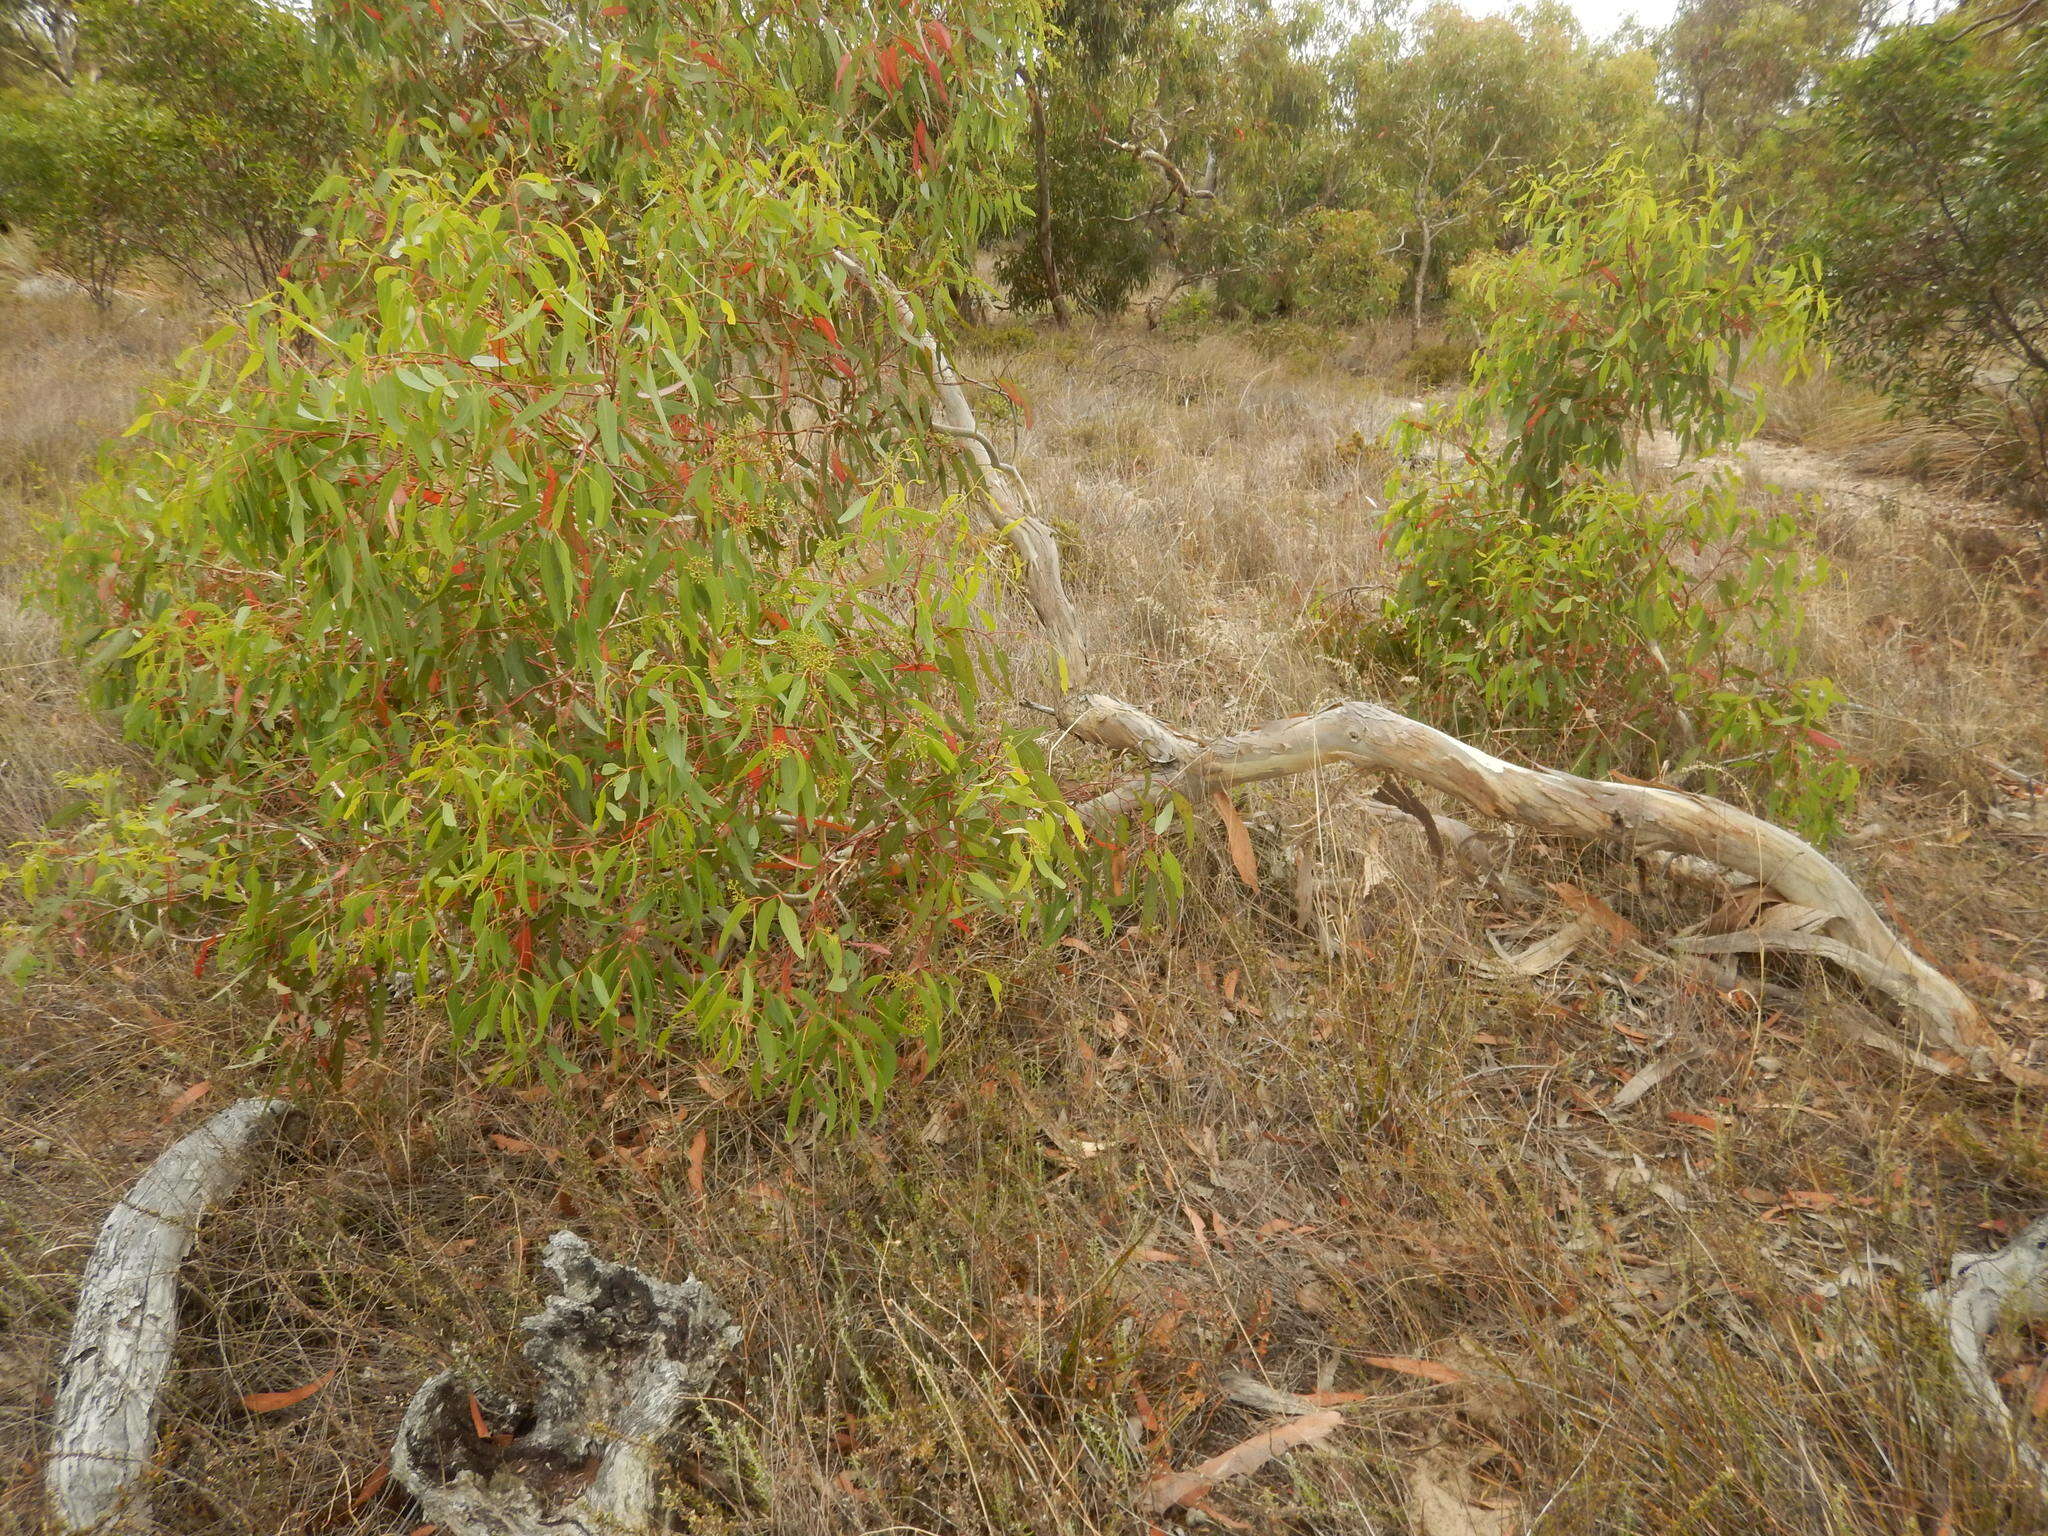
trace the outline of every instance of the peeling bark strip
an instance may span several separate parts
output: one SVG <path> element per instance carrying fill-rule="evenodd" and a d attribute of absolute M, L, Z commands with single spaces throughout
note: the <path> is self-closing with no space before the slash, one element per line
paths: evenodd
<path fill-rule="evenodd" d="M 1799 836 L 1709 797 L 1513 765 L 1375 703 L 1356 701 L 1200 744 L 1127 704 L 1102 694 L 1076 694 L 1062 702 L 1060 720 L 1074 737 L 1143 758 L 1155 772 L 1079 806 L 1084 821 L 1100 826 L 1173 792 L 1198 800 L 1211 790 L 1344 764 L 1419 781 L 1486 815 L 1560 837 L 1624 840 L 1635 851 L 1659 850 L 1694 856 L 1753 879 L 1785 900 L 1831 913 L 1827 929 L 1864 979 L 1875 982 L 1919 1022 L 1931 1040 L 1983 1072 L 1997 1070 L 2022 1081 L 2037 1076 L 2016 1062 L 1961 989 L 1905 946 L 1845 873 Z M 1768 943 L 1842 961 L 1843 954 L 1795 936 L 1772 935 Z"/>
<path fill-rule="evenodd" d="M 453 1536 L 637 1536 L 666 1530 L 672 1466 L 694 1404 L 709 1392 L 742 1336 L 711 1291 L 694 1277 L 674 1285 L 597 1257 L 579 1237 L 559 1231 L 549 1241 L 543 1263 L 563 1290 L 524 1322 L 524 1353 L 541 1377 L 538 1400 L 526 1414 L 487 1389 L 473 1390 L 450 1371 L 422 1385 L 407 1408 L 392 1455 L 392 1472 L 421 1505 L 425 1518 Z"/>
<path fill-rule="evenodd" d="M 134 1485 L 150 1461 L 161 1389 L 171 1361 L 177 1326 L 177 1273 L 203 1215 L 238 1187 L 252 1151 L 276 1137 L 293 1112 L 287 1100 L 251 1098 L 226 1108 L 162 1154 L 106 1219 L 85 1270 L 56 1394 L 55 1433 L 44 1477 L 53 1527 L 61 1533 L 79 1533 L 147 1523 L 146 1491 Z"/>
<path fill-rule="evenodd" d="M 1958 1379 L 1973 1407 L 2002 1437 L 2019 1463 L 2035 1476 L 2048 1496 L 2048 1461 L 2022 1438 L 2020 1427 L 2001 1393 L 1984 1355 L 1988 1338 L 1999 1326 L 2048 1317 L 2048 1215 L 2034 1220 L 2006 1247 L 1993 1254 L 1957 1254 L 1952 1261 L 1951 1279 L 1920 1298 L 1942 1325 Z"/>

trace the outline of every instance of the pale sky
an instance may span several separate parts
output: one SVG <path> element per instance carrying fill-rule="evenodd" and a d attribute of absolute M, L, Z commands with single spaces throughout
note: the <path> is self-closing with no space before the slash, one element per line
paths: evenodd
<path fill-rule="evenodd" d="M 1566 0 L 1567 5 L 1576 15 L 1590 38 L 1605 37 L 1630 18 L 1653 30 L 1667 25 L 1675 12 L 1677 0 Z M 1461 8 L 1474 15 L 1498 14 L 1513 8 L 1523 0 L 1457 0 Z"/>
<path fill-rule="evenodd" d="M 1677 9 L 1679 0 L 1564 0 L 1590 37 L 1597 39 L 1608 35 L 1631 18 L 1653 31 L 1669 24 Z M 1948 8 L 1952 0 L 1890 0 L 1884 9 L 1887 21 L 1924 20 Z M 1525 0 L 1454 0 L 1461 8 L 1474 15 L 1498 14 L 1512 9 Z"/>

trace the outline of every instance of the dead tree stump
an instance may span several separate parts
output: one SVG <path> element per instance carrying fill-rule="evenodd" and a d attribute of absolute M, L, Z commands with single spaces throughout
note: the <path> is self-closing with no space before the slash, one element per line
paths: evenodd
<path fill-rule="evenodd" d="M 497 1395 L 443 1371 L 418 1390 L 404 1415 L 392 1456 L 393 1474 L 421 1504 L 425 1517 L 453 1536 L 641 1536 L 667 1529 L 672 1469 L 695 1403 L 710 1392 L 742 1336 L 712 1292 L 694 1276 L 676 1285 L 598 1258 L 579 1237 L 560 1231 L 550 1239 L 543 1263 L 563 1290 L 521 1326 L 529 1336 L 523 1351 L 542 1379 L 531 1411 L 519 1414 Z"/>

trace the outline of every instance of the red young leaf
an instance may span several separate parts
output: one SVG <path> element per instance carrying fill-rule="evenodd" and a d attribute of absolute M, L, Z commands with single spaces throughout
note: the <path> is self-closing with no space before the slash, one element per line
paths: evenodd
<path fill-rule="evenodd" d="M 269 1413 L 294 1406 L 318 1392 L 334 1378 L 338 1371 L 338 1366 L 330 1369 L 315 1379 L 299 1387 L 285 1391 L 247 1394 L 241 1398 L 242 1406 L 253 1413 Z"/>

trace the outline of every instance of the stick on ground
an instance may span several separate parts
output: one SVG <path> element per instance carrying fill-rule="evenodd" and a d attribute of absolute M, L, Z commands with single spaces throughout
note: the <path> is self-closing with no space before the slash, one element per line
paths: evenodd
<path fill-rule="evenodd" d="M 151 1458 L 161 1392 L 177 1331 L 177 1274 L 203 1216 L 239 1186 L 252 1152 L 276 1139 L 293 1112 L 287 1100 L 251 1097 L 229 1106 L 162 1154 L 104 1222 L 85 1271 L 56 1394 L 54 1436 L 44 1476 L 53 1527 L 61 1533 L 98 1532 L 147 1522 L 147 1494 L 139 1481 Z"/>

